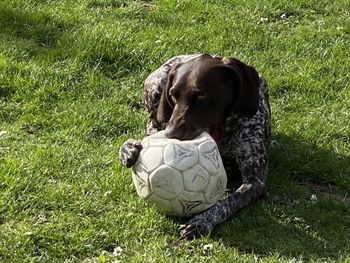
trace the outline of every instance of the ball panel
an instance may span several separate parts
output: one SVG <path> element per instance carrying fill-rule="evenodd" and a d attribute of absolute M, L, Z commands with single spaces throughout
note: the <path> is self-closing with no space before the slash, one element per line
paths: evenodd
<path fill-rule="evenodd" d="M 152 138 L 162 138 L 169 139 L 165 136 L 165 132 L 167 131 L 164 130 L 162 130 L 157 132 L 153 134 L 152 134 L 149 136 L 147 137 Z"/>
<path fill-rule="evenodd" d="M 184 190 L 182 174 L 178 171 L 166 165 L 162 165 L 152 172 L 149 177 L 151 188 L 153 193 L 160 197 L 168 200 L 172 200 Z"/>
<path fill-rule="evenodd" d="M 206 170 L 201 166 L 197 164 L 191 168 L 183 172 L 184 188 L 185 190 L 195 192 L 202 192 L 206 187 L 209 184 L 210 176 Z"/>
<path fill-rule="evenodd" d="M 196 144 L 199 144 L 207 140 L 213 140 L 213 139 L 210 134 L 206 132 L 203 132 L 192 141 L 195 141 Z"/>
<path fill-rule="evenodd" d="M 138 195 L 147 200 L 148 203 L 154 205 L 160 210 L 168 215 L 185 216 L 191 216 L 199 213 L 207 209 L 216 203 L 222 196 L 226 187 L 227 179 L 218 148 L 215 142 L 206 131 L 192 141 L 182 141 L 166 138 L 163 131 L 147 137 L 142 140 L 143 149 L 140 154 L 139 158 L 133 167 L 132 176 Z"/>
<path fill-rule="evenodd" d="M 143 149 L 147 148 L 149 145 L 149 137 L 147 137 L 149 136 L 145 137 L 141 140 L 141 144 L 143 147 Z"/>
<path fill-rule="evenodd" d="M 204 193 L 205 198 L 208 203 L 216 203 L 222 196 L 226 188 L 226 180 L 227 182 L 226 176 L 223 176 L 223 173 L 212 176 L 211 176 L 209 184 Z"/>
<path fill-rule="evenodd" d="M 199 152 L 199 163 L 211 174 L 219 172 L 222 168 L 223 166 L 221 158 L 216 143 L 212 140 L 208 140 L 198 146 Z"/>
<path fill-rule="evenodd" d="M 143 167 L 141 163 L 138 163 L 138 164 L 132 167 L 132 178 L 137 192 L 139 196 L 143 198 L 147 198 L 151 193 L 151 189 L 149 186 L 148 174 L 147 170 Z"/>
<path fill-rule="evenodd" d="M 221 186 L 222 195 L 225 191 L 227 186 L 227 175 L 225 170 L 223 168 L 223 171 L 218 174 L 219 178 L 221 178 L 221 182 L 219 183 L 221 183 L 220 188 Z"/>
<path fill-rule="evenodd" d="M 179 195 L 176 199 L 172 200 L 172 204 L 173 210 L 177 212 L 177 215 L 184 216 L 190 216 L 198 213 L 206 209 L 207 205 L 206 201 L 203 194 L 201 193 L 197 193 L 184 191 L 184 192 Z"/>
<path fill-rule="evenodd" d="M 163 130 L 156 133 L 150 135 L 144 138 L 144 141 L 147 137 L 147 147 L 158 146 L 163 147 L 167 144 L 174 139 L 170 139 L 165 136 L 165 130 Z"/>
<path fill-rule="evenodd" d="M 149 145 L 152 146 L 157 146 L 164 147 L 165 145 L 169 143 L 169 139 L 168 138 L 158 137 L 150 137 L 149 140 Z"/>
<path fill-rule="evenodd" d="M 140 154 L 141 156 L 141 162 L 147 170 L 151 172 L 152 171 L 160 165 L 163 164 L 163 148 L 161 147 L 155 147 L 151 146 L 142 150 Z"/>
<path fill-rule="evenodd" d="M 190 142 L 185 142 L 187 143 L 170 143 L 165 147 L 164 152 L 164 163 L 176 169 L 183 171 L 191 167 L 198 162 L 198 153 L 197 148 L 195 144 Z"/>
<path fill-rule="evenodd" d="M 153 194 L 146 199 L 147 201 L 150 205 L 154 205 L 157 209 L 166 214 L 167 214 L 171 215 L 173 211 L 172 204 L 171 206 L 171 201 L 164 199 L 154 194 Z"/>

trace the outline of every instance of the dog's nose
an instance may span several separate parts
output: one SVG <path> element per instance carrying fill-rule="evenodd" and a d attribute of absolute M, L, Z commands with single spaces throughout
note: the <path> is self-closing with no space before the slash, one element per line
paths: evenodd
<path fill-rule="evenodd" d="M 165 131 L 165 136 L 169 138 L 180 139 L 180 141 L 183 133 L 182 131 L 182 135 L 179 131 L 180 130 L 173 127 L 167 127 Z"/>

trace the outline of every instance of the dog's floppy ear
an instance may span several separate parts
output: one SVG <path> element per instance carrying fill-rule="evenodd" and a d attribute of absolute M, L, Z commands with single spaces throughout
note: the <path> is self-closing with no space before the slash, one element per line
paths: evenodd
<path fill-rule="evenodd" d="M 173 85 L 173 81 L 176 70 L 180 65 L 181 64 L 178 64 L 175 66 L 170 70 L 165 88 L 163 90 L 160 100 L 157 112 L 157 121 L 160 123 L 166 123 L 170 120 L 173 110 L 175 106 L 171 98 L 170 99 L 169 91 L 170 89 Z"/>
<path fill-rule="evenodd" d="M 249 66 L 235 58 L 224 58 L 223 60 L 224 64 L 232 68 L 235 75 L 235 81 L 234 100 L 232 104 L 232 111 L 245 117 L 250 117 L 254 116 L 258 109 L 259 103 L 259 77 L 257 72 L 254 67 Z"/>

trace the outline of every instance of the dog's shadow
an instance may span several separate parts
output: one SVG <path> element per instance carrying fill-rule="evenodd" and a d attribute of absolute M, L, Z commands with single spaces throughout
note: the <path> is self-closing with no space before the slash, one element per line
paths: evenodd
<path fill-rule="evenodd" d="M 350 254 L 350 198 L 346 196 L 349 192 L 350 157 L 337 154 L 333 151 L 319 148 L 281 134 L 277 134 L 272 138 L 269 149 L 269 166 L 268 195 L 262 200 L 241 211 L 230 219 L 217 227 L 212 236 L 213 240 L 219 240 L 228 246 L 232 246 L 243 252 L 253 253 L 258 256 L 275 255 L 286 257 L 295 257 L 305 259 L 315 258 L 313 259 L 325 258 L 340 259 Z"/>

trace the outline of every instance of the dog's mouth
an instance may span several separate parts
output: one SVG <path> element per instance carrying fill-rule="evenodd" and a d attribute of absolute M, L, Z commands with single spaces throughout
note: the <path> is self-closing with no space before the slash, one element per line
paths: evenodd
<path fill-rule="evenodd" d="M 180 140 L 192 140 L 198 136 L 203 132 L 205 131 L 209 133 L 214 140 L 215 140 L 217 144 L 219 144 L 221 140 L 223 132 L 223 125 L 221 124 L 214 124 L 207 128 L 198 128 L 194 126 L 186 129 L 166 129 L 166 133 L 165 135 L 169 138 L 174 138 Z"/>
<path fill-rule="evenodd" d="M 222 138 L 223 132 L 223 125 L 219 123 L 218 124 L 214 124 L 209 127 L 206 131 L 208 132 L 218 145 L 220 143 Z"/>
<path fill-rule="evenodd" d="M 173 129 L 175 128 L 169 129 L 167 127 L 165 135 L 169 138 L 172 138 L 177 139 L 182 141 L 187 140 L 192 140 L 198 136 L 204 131 L 206 130 L 202 129 L 197 129 L 193 127 L 189 129 Z"/>

